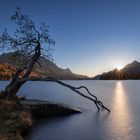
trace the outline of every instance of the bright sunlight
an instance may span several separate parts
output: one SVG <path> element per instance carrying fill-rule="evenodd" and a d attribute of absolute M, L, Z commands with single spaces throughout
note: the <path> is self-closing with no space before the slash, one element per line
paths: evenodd
<path fill-rule="evenodd" d="M 124 67 L 123 66 L 122 64 L 117 64 L 116 66 L 117 70 L 121 71 L 120 70 Z"/>

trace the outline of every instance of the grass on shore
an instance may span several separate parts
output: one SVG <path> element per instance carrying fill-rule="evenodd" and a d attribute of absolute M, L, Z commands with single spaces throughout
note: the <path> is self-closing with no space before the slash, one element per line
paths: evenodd
<path fill-rule="evenodd" d="M 32 118 L 30 114 L 30 112 L 28 108 L 24 108 L 17 103 L 17 101 L 0 100 L 0 140 L 23 140 L 21 134 L 22 133 L 28 128 L 32 125 Z"/>

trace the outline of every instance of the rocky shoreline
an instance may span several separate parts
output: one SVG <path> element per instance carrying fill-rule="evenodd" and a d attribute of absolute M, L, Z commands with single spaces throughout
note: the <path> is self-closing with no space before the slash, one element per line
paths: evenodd
<path fill-rule="evenodd" d="M 81 113 L 80 109 L 74 107 L 61 103 L 49 101 L 35 100 L 30 99 L 26 99 L 26 100 L 21 101 L 21 104 L 24 106 L 28 106 L 30 107 L 30 111 L 33 118 L 51 117 L 53 117 L 58 116 L 71 114 L 76 113 Z"/>
<path fill-rule="evenodd" d="M 21 135 L 33 125 L 34 119 L 38 119 L 44 117 L 54 117 L 58 116 L 71 114 L 76 113 L 81 113 L 80 109 L 79 109 L 69 106 L 68 105 L 56 102 L 46 101 L 37 100 L 25 99 L 26 100 L 22 100 L 17 103 L 17 101 L 10 101 L 0 100 L 0 140 L 23 140 L 22 136 Z"/>

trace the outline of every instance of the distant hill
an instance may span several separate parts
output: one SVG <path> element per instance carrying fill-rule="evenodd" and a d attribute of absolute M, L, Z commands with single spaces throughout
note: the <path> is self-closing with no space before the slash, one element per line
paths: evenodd
<path fill-rule="evenodd" d="M 33 71 L 30 76 L 36 76 L 45 78 L 49 76 L 56 77 L 54 78 L 61 79 L 77 79 L 75 80 L 82 79 L 88 79 L 88 77 L 83 75 L 74 74 L 69 68 L 64 69 L 59 67 L 54 63 L 48 60 L 44 57 L 41 57 L 41 68 L 37 63 L 34 67 Z M 23 60 L 24 56 L 20 54 L 14 53 L 4 53 L 0 55 L 0 80 L 7 80 L 11 79 L 14 73 L 16 66 Z"/>
<path fill-rule="evenodd" d="M 140 62 L 136 61 L 134 61 L 131 63 L 126 65 L 123 69 L 124 70 L 131 73 L 140 73 Z"/>
<path fill-rule="evenodd" d="M 115 69 L 111 71 L 104 73 L 100 75 L 95 76 L 93 79 L 106 80 L 125 80 L 132 79 L 136 80 L 140 79 L 140 62 L 136 61 L 133 61 L 133 62 L 126 65 L 125 67 L 120 70 Z"/>

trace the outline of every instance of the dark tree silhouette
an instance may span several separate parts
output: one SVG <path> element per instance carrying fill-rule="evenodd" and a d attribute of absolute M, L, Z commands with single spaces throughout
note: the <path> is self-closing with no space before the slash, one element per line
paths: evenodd
<path fill-rule="evenodd" d="M 15 32 L 12 36 L 7 32 L 6 28 L 0 38 L 0 48 L 10 51 L 9 50 L 15 51 L 17 54 L 19 53 L 24 55 L 25 57 L 20 64 L 17 69 L 17 70 L 9 84 L 9 85 L 6 86 L 5 90 L 1 92 L 0 96 L 4 99 L 13 100 L 17 99 L 17 95 L 16 95 L 21 86 L 26 82 L 30 80 L 38 80 L 56 82 L 60 84 L 69 88 L 78 94 L 94 102 L 98 109 L 103 108 L 107 110 L 107 111 L 111 111 L 109 109 L 104 106 L 102 102 L 98 100 L 96 96 L 92 95 L 87 88 L 83 86 L 79 87 L 74 87 L 56 79 L 49 77 L 47 79 L 31 78 L 29 76 L 31 73 L 36 62 L 37 63 L 41 66 L 40 61 L 40 57 L 42 56 L 46 56 L 49 60 L 51 56 L 49 52 L 50 46 L 54 44 L 55 42 L 50 38 L 48 30 L 48 26 L 46 26 L 43 22 L 39 28 L 36 28 L 35 24 L 34 23 L 30 18 L 29 16 L 25 15 L 22 14 L 19 8 L 17 8 L 14 15 L 11 18 L 12 21 L 16 23 L 17 27 L 16 31 Z M 89 95 L 89 96 L 86 95 L 80 92 L 78 89 L 85 89 Z"/>
<path fill-rule="evenodd" d="M 7 30 L 6 28 L 0 38 L 0 47 L 6 50 L 10 50 L 15 51 L 18 53 L 22 53 L 25 57 L 21 64 L 18 68 L 10 83 L 5 89 L 6 90 L 2 92 L 4 96 L 4 97 L 9 98 L 10 96 L 10 99 L 14 97 L 15 99 L 17 91 L 21 88 L 20 87 L 27 81 L 24 79 L 27 79 L 32 71 L 34 64 L 37 63 L 40 65 L 39 59 L 41 55 L 45 55 L 45 48 L 48 44 L 49 47 L 51 44 L 54 44 L 54 42 L 50 37 L 48 33 L 48 26 L 46 26 L 43 22 L 38 30 L 37 28 L 36 28 L 34 23 L 30 18 L 29 16 L 25 15 L 22 14 L 19 8 L 17 8 L 14 15 L 11 18 L 11 20 L 17 24 L 17 28 L 15 32 L 12 36 L 8 34 Z M 49 51 L 48 48 L 49 48 L 48 46 L 46 50 L 47 52 Z M 20 76 L 22 72 L 23 73 L 24 73 L 22 77 Z"/>

